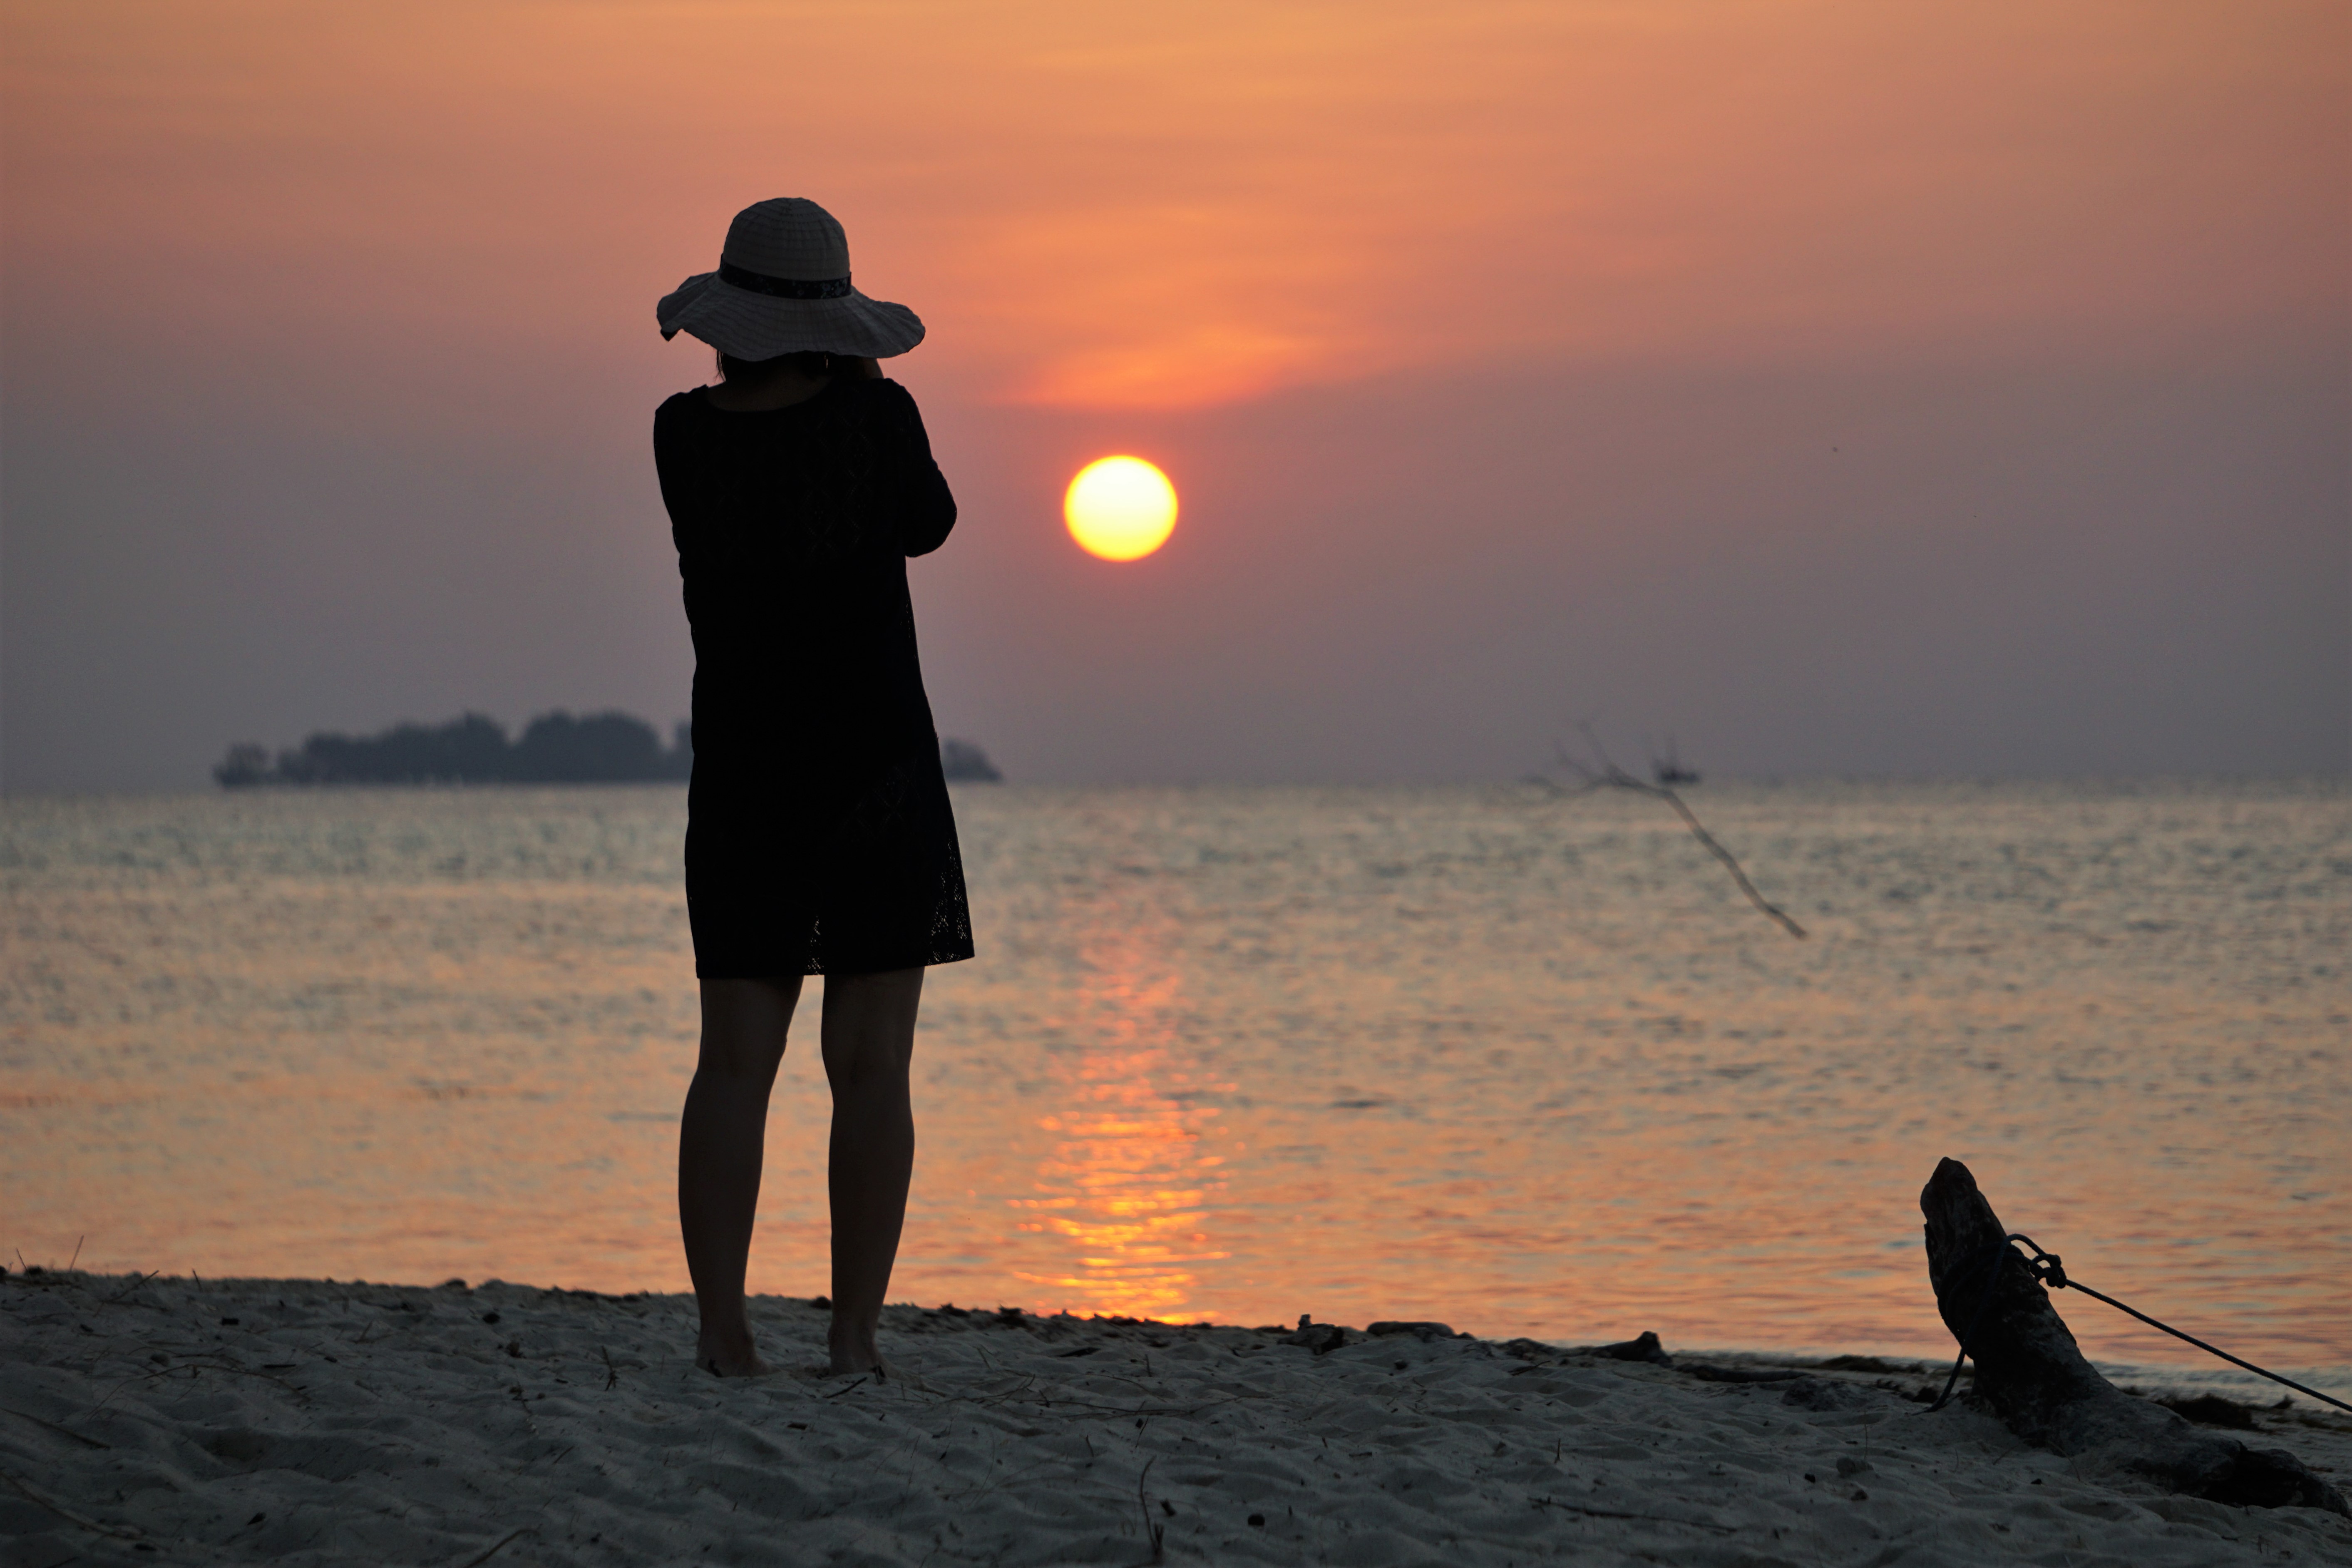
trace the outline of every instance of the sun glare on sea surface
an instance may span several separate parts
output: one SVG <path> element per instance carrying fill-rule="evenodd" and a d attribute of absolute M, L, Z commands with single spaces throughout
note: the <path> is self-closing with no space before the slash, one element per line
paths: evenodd
<path fill-rule="evenodd" d="M 1088 464 L 1072 479 L 1065 498 L 1065 517 L 1070 534 L 1081 547 L 1096 556 L 1114 562 L 1133 561 L 1152 553 L 1165 542 L 1174 528 L 1178 509 L 1176 494 L 1168 478 L 1152 463 L 1129 456 L 1112 456 Z"/>

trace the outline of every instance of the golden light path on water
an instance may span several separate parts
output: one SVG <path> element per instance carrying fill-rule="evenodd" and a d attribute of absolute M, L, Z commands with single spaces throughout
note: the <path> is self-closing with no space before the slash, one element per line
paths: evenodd
<path fill-rule="evenodd" d="M 2352 1109 L 2352 831 L 2342 784 L 1710 784 L 1706 819 L 1813 934 L 1794 943 L 1754 914 L 1670 816 L 1638 799 L 1557 802 L 1526 790 L 961 789 L 957 800 L 981 957 L 929 972 L 917 1057 L 918 1175 L 894 1297 L 923 1302 L 1253 1322 L 1433 1318 L 1481 1333 L 1588 1342 L 1654 1328 L 1672 1345 L 1948 1354 L 1925 1282 L 1916 1194 L 1938 1155 L 1969 1160 L 2009 1223 L 2063 1254 L 2076 1277 L 2259 1361 L 2352 1385 L 2352 1330 L 2342 1310 L 2352 1172 L 2340 1131 Z M 644 788 L 0 801 L 0 1251 L 108 1269 L 425 1281 L 490 1277 L 607 1290 L 683 1289 L 671 1172 L 697 1019 L 679 880 L 680 791 Z M 776 1093 L 751 1285 L 805 1297 L 826 1289 L 825 1093 L 812 1044 L 815 985 Z M 2071 1297 L 2066 1316 L 2092 1354 L 2120 1362 L 2197 1366 L 2196 1352 Z"/>
<path fill-rule="evenodd" d="M 1038 1197 L 1011 1199 L 1013 1207 L 1032 1215 L 1021 1226 L 1066 1242 L 1068 1268 L 1050 1273 L 1015 1272 L 1052 1299 L 1102 1314 L 1182 1319 L 1199 1288 L 1196 1268 L 1229 1256 L 1209 1243 L 1210 1203 L 1222 1194 L 1221 1158 L 1203 1146 L 1203 1130 L 1219 1111 L 1196 1101 L 1171 1042 L 1151 1038 L 1149 1019 L 1165 1016 L 1180 984 L 1142 932 L 1109 936 L 1089 946 L 1086 963 L 1095 977 L 1073 996 L 1076 1033 L 1092 1042 L 1076 1059 L 1057 1067 L 1066 1109 L 1040 1119 L 1037 1127 L 1056 1140 L 1037 1171 Z"/>

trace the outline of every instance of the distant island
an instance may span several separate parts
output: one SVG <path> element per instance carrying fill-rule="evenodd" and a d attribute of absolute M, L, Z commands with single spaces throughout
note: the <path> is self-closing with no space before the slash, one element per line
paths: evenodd
<path fill-rule="evenodd" d="M 515 740 L 499 721 L 473 711 L 437 726 L 405 721 L 370 736 L 316 731 L 298 748 L 271 752 L 257 742 L 233 744 L 212 773 L 222 788 L 356 784 L 562 784 L 686 781 L 692 772 L 691 724 L 679 721 L 667 748 L 651 723 L 617 710 L 579 717 L 559 709 L 532 719 Z M 941 743 L 942 770 L 950 780 L 1000 783 L 1002 775 L 978 745 L 949 739 Z"/>
<path fill-rule="evenodd" d="M 961 740 L 948 739 L 941 742 L 941 759 L 944 776 L 950 782 L 1002 783 L 1003 775 L 979 746 Z"/>

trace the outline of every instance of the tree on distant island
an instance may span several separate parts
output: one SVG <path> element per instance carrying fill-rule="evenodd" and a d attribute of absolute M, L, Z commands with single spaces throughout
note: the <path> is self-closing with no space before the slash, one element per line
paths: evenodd
<path fill-rule="evenodd" d="M 404 721 L 371 736 L 316 731 L 299 747 L 271 753 L 257 742 L 233 744 L 213 772 L 217 784 L 229 789 L 267 785 L 564 784 L 685 781 L 692 773 L 691 723 L 679 721 L 667 749 L 646 721 L 615 710 L 580 717 L 558 709 L 533 718 L 515 741 L 498 721 L 475 711 L 436 726 Z M 978 745 L 950 739 L 941 743 L 942 770 L 949 779 L 969 782 L 999 782 L 1003 776 Z"/>
<path fill-rule="evenodd" d="M 273 763 L 265 747 L 250 742 L 233 745 L 213 773 L 224 789 L 271 784 L 562 783 L 683 781 L 691 774 L 691 725 L 677 724 L 674 744 L 666 750 L 650 723 L 618 710 L 579 717 L 559 709 L 532 719 L 519 740 L 510 742 L 503 724 L 474 711 L 438 726 L 404 722 L 367 737 L 317 731 L 298 749 L 279 751 Z"/>
<path fill-rule="evenodd" d="M 675 756 L 666 752 L 651 725 L 617 710 L 579 718 L 559 710 L 532 720 L 511 751 L 510 777 L 524 781 L 572 783 L 619 780 L 685 779 L 691 772 L 690 743 Z"/>

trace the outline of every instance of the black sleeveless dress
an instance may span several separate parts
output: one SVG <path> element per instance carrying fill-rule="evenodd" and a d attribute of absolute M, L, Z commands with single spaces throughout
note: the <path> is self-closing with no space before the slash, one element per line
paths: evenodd
<path fill-rule="evenodd" d="M 697 659 L 685 879 L 698 974 L 705 979 L 872 973 L 964 960 L 974 953 L 955 827 L 919 665 L 905 560 L 940 547 L 957 515 L 911 395 L 891 380 L 836 378 L 812 399 L 777 411 L 730 412 L 712 406 L 701 388 L 667 398 L 655 417 L 656 463 L 676 542 Z"/>

